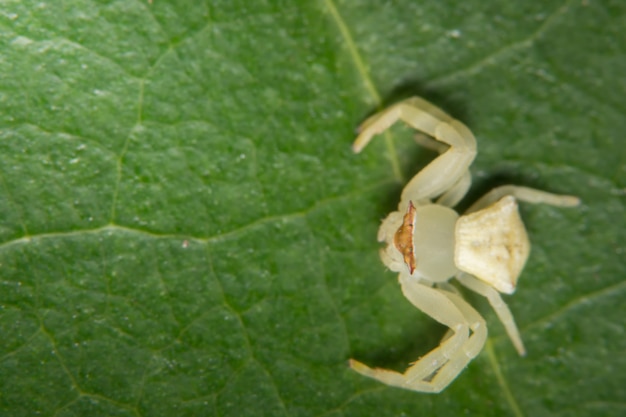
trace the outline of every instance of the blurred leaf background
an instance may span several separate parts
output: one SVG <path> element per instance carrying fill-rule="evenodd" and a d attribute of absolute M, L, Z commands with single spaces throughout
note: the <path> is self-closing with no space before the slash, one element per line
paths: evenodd
<path fill-rule="evenodd" d="M 64 0 L 59 2 L 1 0 L 0 9 L 0 414 L 10 416 L 407 416 L 411 415 L 550 416 L 617 416 L 626 413 L 625 261 L 626 133 L 626 3 L 618 0 L 537 1 L 395 1 L 348 0 L 284 1 Z M 478 137 L 479 153 L 472 170 L 474 185 L 464 206 L 497 184 L 512 183 L 581 196 L 584 205 L 574 210 L 525 205 L 522 210 L 534 248 L 516 294 L 508 299 L 530 354 L 519 358 L 484 299 L 466 294 L 488 320 L 490 335 L 485 349 L 447 390 L 435 396 L 389 388 L 349 371 L 346 360 L 352 356 L 369 364 L 401 369 L 436 345 L 445 330 L 403 300 L 394 276 L 378 261 L 376 233 L 381 218 L 395 208 L 403 184 L 434 155 L 412 143 L 410 131 L 400 125 L 356 156 L 349 151 L 356 127 L 369 113 L 411 94 L 423 96 L 467 124 Z"/>

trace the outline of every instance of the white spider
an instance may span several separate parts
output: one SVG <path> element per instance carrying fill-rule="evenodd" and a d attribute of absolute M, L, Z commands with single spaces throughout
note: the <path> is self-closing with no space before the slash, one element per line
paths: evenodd
<path fill-rule="evenodd" d="M 469 362 L 481 351 L 487 336 L 486 324 L 480 314 L 461 297 L 459 293 L 448 281 L 453 277 L 465 287 L 486 297 L 498 316 L 518 353 L 523 356 L 526 352 L 512 314 L 498 292 L 512 294 L 530 251 L 529 241 L 518 211 L 517 200 L 565 207 L 579 205 L 579 199 L 573 196 L 557 195 L 529 188 L 510 185 L 495 188 L 477 201 L 461 216 L 451 209 L 464 197 L 471 184 L 469 168 L 476 154 L 476 140 L 468 128 L 425 100 L 415 97 L 394 105 L 367 119 L 359 128 L 360 133 L 353 145 L 354 152 L 360 152 L 374 136 L 387 129 L 399 119 L 431 137 L 417 139 L 422 145 L 436 149 L 441 154 L 410 181 L 403 190 L 398 208 L 383 221 L 378 234 L 378 240 L 387 244 L 381 251 L 382 262 L 391 270 L 398 273 L 403 294 L 414 306 L 449 328 L 440 345 L 415 362 L 403 373 L 377 368 L 373 369 L 351 358 L 350 365 L 356 372 L 389 385 L 421 392 L 439 392 L 449 385 Z"/>

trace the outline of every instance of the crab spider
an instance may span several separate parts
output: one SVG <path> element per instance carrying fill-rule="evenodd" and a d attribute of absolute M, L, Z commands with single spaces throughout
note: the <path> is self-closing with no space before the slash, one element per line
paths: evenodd
<path fill-rule="evenodd" d="M 510 310 L 499 293 L 512 294 L 530 251 L 530 242 L 519 214 L 517 202 L 540 203 L 570 208 L 579 204 L 578 197 L 553 194 L 530 188 L 510 185 L 496 188 L 486 194 L 461 215 L 452 209 L 466 194 L 471 184 L 469 168 L 476 155 L 476 139 L 467 127 L 427 101 L 414 97 L 398 103 L 368 118 L 359 128 L 359 134 L 353 145 L 354 152 L 360 152 L 372 138 L 400 120 L 429 137 L 418 139 L 421 144 L 435 149 L 441 154 L 407 183 L 402 192 L 398 210 L 393 212 L 381 223 L 377 239 L 387 245 L 381 251 L 381 260 L 391 270 L 399 273 L 399 280 L 403 294 L 414 306 L 450 329 L 438 346 L 415 362 L 403 373 L 368 366 L 354 359 L 350 359 L 350 367 L 359 373 L 389 385 L 416 391 L 436 393 L 447 387 L 482 349 L 487 337 L 486 323 L 479 313 L 465 301 L 448 281 L 454 277 L 463 286 L 487 298 L 519 354 L 526 355 L 523 342 Z"/>

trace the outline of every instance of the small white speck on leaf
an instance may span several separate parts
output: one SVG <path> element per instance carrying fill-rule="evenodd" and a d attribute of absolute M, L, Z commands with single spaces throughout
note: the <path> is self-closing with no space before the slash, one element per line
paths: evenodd
<path fill-rule="evenodd" d="M 453 29 L 448 32 L 448 36 L 454 39 L 456 39 L 460 38 L 462 33 L 461 31 L 457 29 Z"/>
<path fill-rule="evenodd" d="M 17 36 L 16 39 L 15 37 L 11 43 L 11 44 L 17 46 L 26 46 L 32 44 L 34 41 L 32 39 L 22 36 Z"/>

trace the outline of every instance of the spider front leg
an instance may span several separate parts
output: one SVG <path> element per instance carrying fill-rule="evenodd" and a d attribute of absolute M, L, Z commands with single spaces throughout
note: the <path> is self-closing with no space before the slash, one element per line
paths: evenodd
<path fill-rule="evenodd" d="M 388 385 L 395 386 L 420 392 L 440 392 L 454 380 L 471 359 L 479 353 L 485 342 L 487 335 L 487 329 L 483 318 L 466 302 L 457 294 L 443 290 L 432 288 L 405 274 L 401 274 L 400 278 L 403 294 L 413 305 L 441 323 L 449 327 L 451 331 L 450 335 L 444 338 L 440 345 L 414 363 L 403 373 L 377 368 L 371 368 L 353 359 L 349 360 L 351 368 L 363 375 L 375 379 Z"/>
<path fill-rule="evenodd" d="M 476 154 L 476 142 L 474 136 L 464 124 L 452 118 L 437 107 L 420 98 L 415 97 L 403 101 L 376 114 L 367 119 L 359 128 L 359 134 L 353 145 L 353 150 L 358 153 L 367 145 L 374 135 L 381 133 L 399 120 L 441 142 L 445 143 L 449 148 L 409 181 L 403 191 L 398 209 L 402 212 L 406 210 L 409 201 L 419 202 L 428 201 L 442 194 L 442 204 L 456 203 L 463 197 L 469 188 L 470 180 L 468 169 Z"/>

